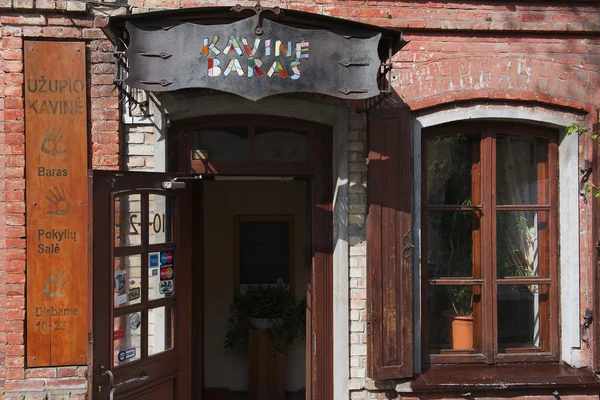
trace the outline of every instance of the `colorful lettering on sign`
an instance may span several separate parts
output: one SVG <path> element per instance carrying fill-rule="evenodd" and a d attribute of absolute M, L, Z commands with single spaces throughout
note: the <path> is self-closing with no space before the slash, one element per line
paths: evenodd
<path fill-rule="evenodd" d="M 267 39 L 263 42 L 256 37 L 251 48 L 248 38 L 231 36 L 227 41 L 226 45 L 221 50 L 217 46 L 220 37 L 214 36 L 211 41 L 209 37 L 203 38 L 203 45 L 202 56 L 207 57 L 207 67 L 208 77 L 231 76 L 263 77 L 265 74 L 261 68 L 264 64 L 264 57 L 276 57 L 274 61 L 268 61 L 269 68 L 266 74 L 270 78 L 277 74 L 283 79 L 289 77 L 295 80 L 301 77 L 300 67 L 302 59 L 309 59 L 310 45 L 308 41 L 301 40 L 297 42 Z M 237 57 L 244 55 L 244 49 L 248 59 L 240 61 Z M 234 56 L 228 59 L 217 58 L 220 54 L 222 56 L 229 55 Z M 262 50 L 262 58 L 257 57 Z"/>

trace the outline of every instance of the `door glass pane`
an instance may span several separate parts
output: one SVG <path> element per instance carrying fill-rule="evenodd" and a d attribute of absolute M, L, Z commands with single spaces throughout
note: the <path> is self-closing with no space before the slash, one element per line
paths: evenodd
<path fill-rule="evenodd" d="M 223 161 L 248 161 L 248 156 L 249 146 L 248 131 L 247 127 L 231 127 L 227 128 L 221 128 L 198 130 L 193 131 L 192 160 Z"/>
<path fill-rule="evenodd" d="M 173 224 L 172 222 L 174 197 L 154 194 L 149 194 L 149 209 L 148 222 L 149 226 L 148 230 L 149 234 L 149 244 L 160 244 L 173 241 Z"/>
<path fill-rule="evenodd" d="M 499 134 L 496 140 L 496 165 L 497 205 L 547 204 L 549 200 L 547 195 L 549 187 L 547 164 L 548 152 L 548 140 L 541 138 Z"/>
<path fill-rule="evenodd" d="M 113 335 L 113 366 L 122 365 L 141 358 L 141 349 L 142 315 L 140 311 L 114 318 Z"/>
<path fill-rule="evenodd" d="M 499 352 L 504 352 L 510 348 L 528 349 L 540 347 L 541 339 L 541 330 L 548 305 L 548 285 L 498 285 L 497 303 L 498 311 L 498 344 Z"/>
<path fill-rule="evenodd" d="M 433 137 L 428 139 L 426 145 L 426 165 L 427 183 L 427 200 L 429 205 L 476 205 L 473 200 L 472 183 L 473 164 L 478 162 L 479 135 L 466 135 L 460 134 L 458 135 Z"/>
<path fill-rule="evenodd" d="M 173 296 L 175 288 L 174 287 L 175 277 L 177 262 L 175 250 L 169 250 L 167 251 L 149 253 L 148 267 L 148 300 L 153 300 L 161 298 Z"/>
<path fill-rule="evenodd" d="M 141 303 L 141 277 L 142 259 L 140 254 L 128 256 L 116 257 L 114 261 L 114 286 L 113 303 L 115 308 L 123 307 L 129 305 Z"/>
<path fill-rule="evenodd" d="M 164 306 L 158 308 L 150 309 L 148 312 L 148 355 L 156 354 L 173 348 L 173 325 L 174 315 L 172 306 Z"/>
<path fill-rule="evenodd" d="M 115 225 L 114 229 L 115 233 L 114 242 L 115 247 L 136 246 L 141 245 L 141 225 L 142 221 L 141 214 L 141 194 L 128 194 L 115 197 L 114 203 L 115 217 Z"/>
<path fill-rule="evenodd" d="M 481 299 L 481 286 L 471 286 L 463 285 L 445 286 L 428 286 L 428 340 L 430 353 L 434 354 L 443 352 L 445 350 L 456 350 L 473 351 L 481 349 L 477 339 L 481 334 L 481 323 L 476 311 Z"/>
<path fill-rule="evenodd" d="M 479 212 L 463 211 L 437 211 L 428 213 L 427 252 L 427 273 L 429 278 L 450 277 L 480 277 L 477 259 L 474 267 L 473 253 L 474 243 L 479 243 Z"/>
<path fill-rule="evenodd" d="M 496 215 L 497 221 L 496 225 L 497 243 L 497 278 L 514 277 L 535 277 L 542 276 L 547 277 L 548 273 L 547 261 L 548 257 L 548 212 L 542 211 L 498 211 Z"/>
<path fill-rule="evenodd" d="M 303 131 L 286 130 L 273 128 L 260 127 L 256 127 L 254 137 L 254 159 L 257 161 L 295 161 L 299 162 L 308 161 L 308 134 Z"/>

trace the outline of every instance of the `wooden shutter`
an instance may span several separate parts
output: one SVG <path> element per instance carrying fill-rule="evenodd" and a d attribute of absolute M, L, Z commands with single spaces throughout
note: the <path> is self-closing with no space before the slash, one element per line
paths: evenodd
<path fill-rule="evenodd" d="M 412 149 L 410 109 L 404 106 L 372 111 L 369 117 L 369 157 L 367 181 L 368 194 L 367 241 L 368 353 L 368 374 L 371 379 L 387 379 L 413 376 L 413 320 L 412 203 Z"/>

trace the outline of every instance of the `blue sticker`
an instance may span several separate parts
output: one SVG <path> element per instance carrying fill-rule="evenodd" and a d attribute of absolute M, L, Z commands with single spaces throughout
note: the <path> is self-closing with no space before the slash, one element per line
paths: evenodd
<path fill-rule="evenodd" d="M 159 269 L 157 268 L 155 269 L 150 270 L 152 271 L 152 276 L 157 276 L 158 274 Z"/>
<path fill-rule="evenodd" d="M 152 268 L 158 267 L 159 263 L 159 253 L 152 253 L 150 254 L 149 255 L 149 267 Z"/>
<path fill-rule="evenodd" d="M 134 348 L 130 348 L 132 349 L 122 350 L 118 353 L 118 358 L 119 362 L 122 362 L 128 359 L 134 358 L 136 355 L 136 349 Z"/>
<path fill-rule="evenodd" d="M 160 259 L 161 265 L 165 265 L 172 264 L 173 262 L 173 252 L 171 251 L 160 252 Z"/>

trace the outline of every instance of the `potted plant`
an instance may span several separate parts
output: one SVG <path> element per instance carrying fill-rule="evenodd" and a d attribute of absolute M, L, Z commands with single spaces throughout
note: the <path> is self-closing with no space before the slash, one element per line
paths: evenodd
<path fill-rule="evenodd" d="M 225 347 L 241 353 L 248 350 L 248 334 L 251 329 L 265 329 L 273 346 L 269 349 L 272 354 L 284 351 L 290 346 L 295 339 L 300 338 L 304 339 L 305 333 L 305 321 L 306 301 L 297 302 L 287 285 L 260 285 L 258 286 L 248 286 L 235 293 L 231 307 L 233 315 L 230 317 L 226 334 Z"/>
<path fill-rule="evenodd" d="M 466 286 L 448 286 L 448 292 L 452 308 L 453 309 L 445 314 L 451 321 L 451 338 L 452 348 L 456 350 L 467 350 L 473 348 L 473 287 L 464 285 Z"/>

